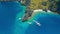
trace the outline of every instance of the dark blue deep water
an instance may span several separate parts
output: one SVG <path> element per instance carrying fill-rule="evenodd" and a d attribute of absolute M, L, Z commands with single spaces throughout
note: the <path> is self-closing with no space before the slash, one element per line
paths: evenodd
<path fill-rule="evenodd" d="M 16 14 L 20 11 L 22 11 L 22 9 L 19 5 L 19 3 L 15 2 L 0 2 L 0 34 L 13 34 L 13 27 L 15 22 Z"/>
<path fill-rule="evenodd" d="M 20 6 L 23 6 L 19 3 L 15 2 L 0 2 L 0 34 L 14 34 L 13 29 L 14 29 L 14 25 L 17 12 L 18 14 L 21 10 L 22 12 L 22 7 Z M 28 29 L 27 29 L 25 34 L 60 34 L 60 15 L 50 14 L 52 15 L 46 14 L 44 17 L 43 14 L 40 14 L 36 20 L 42 24 L 40 27 L 35 24 L 29 26 Z M 19 34 L 18 32 L 17 34 Z"/>

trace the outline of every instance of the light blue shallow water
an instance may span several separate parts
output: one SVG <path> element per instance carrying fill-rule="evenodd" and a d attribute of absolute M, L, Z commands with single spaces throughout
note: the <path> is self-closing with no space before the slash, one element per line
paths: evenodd
<path fill-rule="evenodd" d="M 26 9 L 22 9 L 24 8 L 20 3 L 14 2 L 0 2 L 0 34 L 60 34 L 60 15 L 57 15 L 53 13 L 48 14 L 50 13 L 47 14 L 45 13 L 36 14 L 38 15 L 34 18 L 37 18 L 35 20 L 41 23 L 41 26 L 40 27 L 38 26 L 33 22 L 35 24 L 28 25 L 23 28 L 22 25 L 23 24 L 17 24 L 22 22 L 17 21 L 19 22 L 16 22 L 16 20 L 17 14 L 18 14 L 25 10 Z M 26 23 L 23 23 L 24 26 Z M 28 27 L 27 28 L 27 26 L 28 26 Z M 17 29 L 16 30 L 16 28 L 17 28 Z M 25 28 L 26 28 L 26 29 L 25 30 Z"/>

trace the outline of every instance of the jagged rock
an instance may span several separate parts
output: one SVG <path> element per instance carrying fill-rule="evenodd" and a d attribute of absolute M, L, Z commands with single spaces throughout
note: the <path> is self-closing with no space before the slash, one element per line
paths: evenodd
<path fill-rule="evenodd" d="M 22 22 L 27 21 L 29 18 L 30 17 L 32 16 L 33 11 L 29 8 L 27 8 L 25 12 L 25 14 L 22 19 Z"/>

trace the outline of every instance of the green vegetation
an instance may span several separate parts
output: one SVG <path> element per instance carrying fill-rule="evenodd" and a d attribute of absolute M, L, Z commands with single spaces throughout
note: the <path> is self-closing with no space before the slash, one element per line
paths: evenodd
<path fill-rule="evenodd" d="M 45 10 L 43 9 L 49 10 L 47 9 L 54 11 L 56 11 L 57 8 L 57 4 L 56 3 L 60 0 L 30 0 L 30 5 L 27 7 L 29 7 L 34 10 L 37 9 L 42 9 Z M 26 4 L 25 5 L 26 1 L 26 0 L 24 0 L 23 3 L 25 6 Z M 28 0 L 28 1 L 29 1 L 29 0 Z"/>
<path fill-rule="evenodd" d="M 49 0 L 31 0 L 30 7 L 30 8 L 35 9 L 48 9 L 49 3 L 47 1 Z M 45 2 L 47 3 L 46 6 L 43 6 L 42 3 Z"/>

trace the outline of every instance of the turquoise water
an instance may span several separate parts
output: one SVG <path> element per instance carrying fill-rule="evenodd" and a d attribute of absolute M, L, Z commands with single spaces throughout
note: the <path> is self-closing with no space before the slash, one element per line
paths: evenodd
<path fill-rule="evenodd" d="M 21 12 L 17 14 L 17 19 L 16 20 L 17 20 L 17 24 L 16 24 L 18 27 L 16 29 L 17 32 L 15 33 L 22 34 L 60 34 L 60 25 L 59 27 L 60 23 L 60 15 L 57 14 L 52 12 L 49 13 L 48 11 L 48 13 L 44 12 L 36 13 L 30 18 L 32 19 L 30 19 L 26 22 L 21 22 L 21 20 L 18 20 L 18 18 L 22 18 L 23 14 L 24 16 L 24 11 Z M 41 23 L 41 26 L 37 26 L 36 23 L 35 24 L 33 20 L 35 20 Z M 31 26 L 29 23 L 28 25 L 28 22 L 32 22 Z M 24 6 L 23 5 L 23 7 L 24 7 Z M 26 8 L 26 7 L 25 6 L 25 8 Z M 24 8 L 24 10 L 25 10 L 25 9 Z M 18 33 L 18 31 L 19 31 L 19 32 Z"/>
<path fill-rule="evenodd" d="M 60 15 L 50 12 L 51 13 L 42 12 L 34 14 L 31 18 L 32 19 L 30 19 L 26 22 L 22 23 L 24 22 L 20 22 L 22 21 L 18 19 L 21 18 L 24 14 L 25 9 L 26 7 L 21 5 L 20 3 L 14 2 L 0 2 L 0 34 L 60 34 Z M 40 24 L 41 22 L 41 26 L 36 25 L 35 21 L 34 23 L 33 20 L 35 20 L 39 22 Z M 28 25 L 28 22 L 32 22 L 31 26 L 29 23 Z"/>

